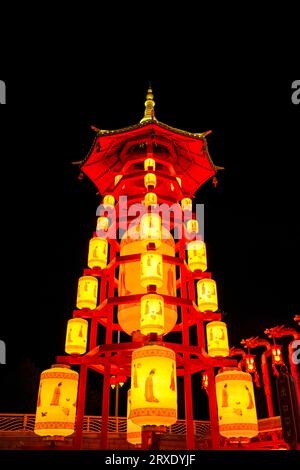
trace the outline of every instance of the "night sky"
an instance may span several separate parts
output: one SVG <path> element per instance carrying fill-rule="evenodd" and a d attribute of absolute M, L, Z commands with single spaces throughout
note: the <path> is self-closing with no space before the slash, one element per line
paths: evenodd
<path fill-rule="evenodd" d="M 210 155 L 216 165 L 225 166 L 225 171 L 218 173 L 219 184 L 215 190 L 210 180 L 197 192 L 197 202 L 205 203 L 205 235 L 208 253 L 208 266 L 218 284 L 219 306 L 224 311 L 229 333 L 230 345 L 239 347 L 240 339 L 263 334 L 265 328 L 281 324 L 297 327 L 292 317 L 300 313 L 299 278 L 299 176 L 296 170 L 300 153 L 299 126 L 300 107 L 291 102 L 291 84 L 293 80 L 257 74 L 229 73 L 211 74 L 203 69 L 193 73 L 177 73 L 175 62 L 172 68 L 141 70 L 131 68 L 121 74 L 106 68 L 99 73 L 81 77 L 67 76 L 55 82 L 44 74 L 19 81 L 7 79 L 7 105 L 1 108 L 1 128 L 2 262 L 1 317 L 0 338 L 7 344 L 7 365 L 0 365 L 1 392 L 0 397 L 0 412 L 34 412 L 38 374 L 55 362 L 55 356 L 63 354 L 66 323 L 75 307 L 77 280 L 86 266 L 88 242 L 95 227 L 97 206 L 100 200 L 95 188 L 87 179 L 78 181 L 79 170 L 70 162 L 84 159 L 95 137 L 90 125 L 105 129 L 115 129 L 139 122 L 143 114 L 145 95 L 150 79 L 154 91 L 157 119 L 174 127 L 194 132 L 213 131 L 207 138 Z"/>

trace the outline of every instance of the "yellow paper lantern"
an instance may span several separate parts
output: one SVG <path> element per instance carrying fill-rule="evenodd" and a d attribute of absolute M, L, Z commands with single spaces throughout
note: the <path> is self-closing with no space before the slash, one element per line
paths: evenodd
<path fill-rule="evenodd" d="M 97 222 L 96 231 L 107 231 L 109 226 L 109 219 L 107 217 L 101 216 L 99 218 L 98 216 Z"/>
<path fill-rule="evenodd" d="M 127 428 L 126 439 L 130 444 L 137 445 L 141 445 L 142 441 L 142 430 L 140 425 L 134 424 L 130 418 L 131 408 L 131 389 L 129 389 L 127 393 Z"/>
<path fill-rule="evenodd" d="M 107 239 L 102 238 L 98 237 L 94 237 L 89 241 L 88 261 L 88 265 L 90 269 L 96 268 L 100 268 L 104 269 L 107 265 L 108 247 L 108 243 Z"/>
<path fill-rule="evenodd" d="M 106 208 L 112 209 L 114 207 L 115 203 L 115 199 L 113 195 L 105 195 L 103 199 L 103 206 Z"/>
<path fill-rule="evenodd" d="M 144 178 L 144 183 L 146 188 L 155 188 L 156 186 L 156 175 L 153 173 L 147 173 Z"/>
<path fill-rule="evenodd" d="M 208 354 L 213 357 L 227 357 L 229 354 L 229 350 L 227 328 L 226 323 L 219 321 L 212 321 L 207 324 L 206 327 L 207 342 Z"/>
<path fill-rule="evenodd" d="M 180 177 L 176 177 L 176 179 L 180 187 L 182 186 L 182 181 Z"/>
<path fill-rule="evenodd" d="M 151 250 L 141 255 L 141 284 L 144 288 L 150 285 L 154 285 L 160 288 L 163 284 L 163 270 L 162 268 L 163 264 L 162 255 Z"/>
<path fill-rule="evenodd" d="M 157 196 L 156 194 L 152 192 L 148 192 L 145 196 L 144 203 L 146 207 L 152 206 L 156 206 L 157 204 Z"/>
<path fill-rule="evenodd" d="M 154 213 L 147 213 L 142 216 L 140 226 L 140 237 L 146 247 L 148 243 L 154 243 L 156 248 L 160 247 L 162 235 L 161 216 L 160 218 L 159 214 Z"/>
<path fill-rule="evenodd" d="M 219 431 L 222 436 L 229 438 L 246 438 L 250 439 L 258 434 L 258 426 L 255 399 L 252 380 L 252 376 L 248 373 L 238 370 L 230 370 L 219 373 L 216 377 L 216 387 L 219 421 Z"/>
<path fill-rule="evenodd" d="M 208 279 L 200 279 L 197 283 L 198 307 L 201 312 L 210 311 L 214 312 L 218 310 L 217 288 L 216 283 L 213 279 Z"/>
<path fill-rule="evenodd" d="M 119 174 L 120 175 L 116 175 L 114 181 L 115 187 L 121 179 L 122 179 L 123 175 Z"/>
<path fill-rule="evenodd" d="M 87 343 L 88 321 L 81 318 L 73 318 L 68 321 L 67 326 L 67 331 L 65 345 L 65 353 L 72 355 L 80 355 L 85 354 L 87 347 Z"/>
<path fill-rule="evenodd" d="M 81 276 L 78 281 L 77 300 L 77 308 L 82 309 L 86 308 L 87 309 L 95 309 L 97 305 L 98 281 L 96 277 L 90 276 Z"/>
<path fill-rule="evenodd" d="M 151 333 L 156 333 L 161 336 L 164 332 L 164 302 L 163 297 L 156 294 L 149 294 L 141 297 L 141 326 L 140 330 L 143 335 L 147 335 Z"/>
<path fill-rule="evenodd" d="M 174 424 L 177 420 L 177 394 L 175 353 L 171 349 L 156 345 L 151 345 L 140 348 L 134 351 L 132 355 L 131 398 L 131 412 L 130 416 L 133 423 L 140 425 L 164 425 L 168 426 Z"/>
<path fill-rule="evenodd" d="M 144 163 L 144 167 L 145 171 L 152 170 L 150 171 L 155 171 L 155 160 L 151 158 L 146 158 L 148 159 L 145 159 Z"/>
<path fill-rule="evenodd" d="M 188 261 L 188 265 L 191 271 L 193 272 L 197 270 L 201 270 L 202 272 L 206 271 L 207 267 L 206 245 L 203 241 L 199 240 L 194 240 L 196 241 L 189 242 L 187 246 Z"/>
<path fill-rule="evenodd" d="M 192 211 L 192 199 L 188 198 L 183 198 L 181 201 L 181 205 L 183 212 L 184 210 L 191 211 Z"/>
<path fill-rule="evenodd" d="M 199 225 L 197 220 L 195 219 L 191 219 L 187 221 L 187 232 L 190 233 L 198 233 L 199 231 Z"/>
<path fill-rule="evenodd" d="M 76 411 L 78 380 L 79 376 L 77 372 L 70 369 L 70 366 L 60 365 L 55 365 L 41 373 L 38 396 L 34 432 L 40 436 L 68 436 L 73 434 L 75 425 Z"/>
<path fill-rule="evenodd" d="M 147 294 L 147 284 L 144 288 L 139 282 L 141 270 L 140 258 L 133 262 L 124 263 L 120 265 L 118 295 L 122 296 L 140 294 Z M 123 331 L 130 335 L 135 331 L 140 330 L 141 316 L 141 306 L 140 301 L 122 304 L 118 306 L 118 321 Z M 120 255 L 123 256 L 145 253 L 145 248 L 142 241 L 139 238 L 139 224 L 130 227 L 128 231 L 124 233 L 120 243 Z M 176 273 L 174 265 L 164 260 L 162 267 L 162 283 L 161 287 L 157 288 L 157 293 L 173 296 L 176 296 Z M 169 231 L 163 227 L 162 230 L 162 242 L 159 248 L 155 251 L 149 250 L 149 253 L 153 253 L 173 257 L 175 256 L 175 242 Z M 177 306 L 165 303 L 164 307 L 165 321 L 165 334 L 171 331 L 175 325 L 177 320 Z"/>

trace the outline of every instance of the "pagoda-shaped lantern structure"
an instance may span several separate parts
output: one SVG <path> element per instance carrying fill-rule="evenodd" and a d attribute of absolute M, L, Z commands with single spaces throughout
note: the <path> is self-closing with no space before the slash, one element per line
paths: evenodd
<path fill-rule="evenodd" d="M 131 388 L 131 409 L 127 417 L 140 427 L 143 435 L 177 422 L 178 402 L 183 403 L 186 423 L 186 449 L 196 449 L 193 420 L 193 400 L 191 378 L 193 374 L 202 373 L 206 377 L 211 427 L 211 448 L 219 448 L 219 435 L 215 378 L 216 368 L 236 367 L 236 360 L 225 357 L 227 346 L 214 344 L 214 354 L 210 355 L 206 345 L 206 325 L 211 322 L 222 322 L 217 303 L 216 283 L 207 269 L 205 244 L 201 237 L 201 221 L 196 218 L 194 198 L 196 191 L 207 181 L 215 176 L 217 169 L 208 152 L 206 136 L 210 132 L 192 133 L 174 128 L 157 120 L 155 116 L 153 91 L 149 88 L 146 99 L 144 116 L 139 123 L 126 128 L 110 131 L 93 128 L 96 133 L 91 149 L 81 164 L 81 172 L 94 183 L 101 198 L 97 213 L 99 227 L 94 234 L 87 234 L 87 244 L 91 238 L 89 259 L 80 282 L 79 304 L 72 317 L 88 320 L 87 353 L 58 357 L 58 362 L 79 366 L 79 384 L 76 423 L 76 444 L 79 449 L 81 444 L 87 374 L 88 367 L 103 375 L 102 408 L 102 435 L 101 448 L 107 449 L 111 378 L 121 375 L 127 378 Z M 177 401 L 177 377 L 183 377 L 183 398 Z M 190 345 L 190 329 L 196 325 L 197 345 Z M 178 342 L 169 342 L 165 335 L 170 332 L 177 333 Z M 105 329 L 105 343 L 98 344 L 99 329 Z"/>

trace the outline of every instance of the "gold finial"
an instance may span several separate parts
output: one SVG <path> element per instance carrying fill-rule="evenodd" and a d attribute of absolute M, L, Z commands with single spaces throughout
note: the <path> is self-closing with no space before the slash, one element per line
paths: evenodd
<path fill-rule="evenodd" d="M 157 121 L 156 117 L 155 119 L 154 108 L 155 106 L 154 97 L 150 83 L 149 85 L 148 92 L 147 92 L 145 104 L 145 109 L 144 116 L 140 121 L 140 123 L 144 123 L 143 122 L 152 120 Z"/>

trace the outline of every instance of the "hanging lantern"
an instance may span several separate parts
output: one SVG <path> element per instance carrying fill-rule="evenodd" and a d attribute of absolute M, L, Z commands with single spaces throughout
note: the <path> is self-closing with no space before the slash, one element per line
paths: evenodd
<path fill-rule="evenodd" d="M 146 188 L 148 189 L 155 188 L 156 186 L 156 175 L 153 173 L 147 173 L 144 178 L 144 183 Z"/>
<path fill-rule="evenodd" d="M 137 445 L 141 445 L 142 441 L 142 430 L 140 425 L 134 424 L 130 418 L 131 408 L 131 389 L 129 389 L 127 393 L 127 430 L 126 439 L 130 444 Z"/>
<path fill-rule="evenodd" d="M 120 175 L 115 176 L 114 182 L 115 186 L 116 186 L 121 179 L 122 179 L 123 175 L 118 174 Z"/>
<path fill-rule="evenodd" d="M 206 372 L 203 372 L 202 375 L 202 387 L 206 392 L 208 389 L 208 376 Z"/>
<path fill-rule="evenodd" d="M 188 265 L 191 271 L 193 272 L 197 270 L 201 270 L 202 272 L 206 271 L 207 267 L 206 245 L 203 241 L 199 240 L 194 240 L 196 241 L 189 242 L 187 245 L 188 261 Z"/>
<path fill-rule="evenodd" d="M 148 159 L 145 159 L 144 163 L 144 167 L 145 171 L 151 170 L 149 171 L 155 171 L 155 160 L 151 158 L 146 158 Z"/>
<path fill-rule="evenodd" d="M 218 310 L 217 288 L 216 283 L 214 280 L 206 278 L 200 279 L 197 283 L 198 307 L 201 312 L 210 311 L 214 312 Z"/>
<path fill-rule="evenodd" d="M 181 207 L 183 211 L 192 211 L 192 199 L 188 198 L 183 198 L 181 201 Z"/>
<path fill-rule="evenodd" d="M 182 186 L 182 181 L 180 177 L 176 177 L 176 179 L 180 187 Z"/>
<path fill-rule="evenodd" d="M 175 353 L 170 349 L 156 345 L 152 345 L 139 348 L 132 353 L 131 405 L 131 420 L 136 424 L 141 425 L 163 425 L 168 426 L 177 422 L 177 393 Z"/>
<path fill-rule="evenodd" d="M 102 231 L 107 231 L 109 226 L 109 219 L 107 217 L 101 216 L 99 218 L 98 216 L 96 230 L 97 232 Z"/>
<path fill-rule="evenodd" d="M 110 385 L 112 389 L 115 389 L 117 382 L 116 376 L 111 376 L 110 379 Z"/>
<path fill-rule="evenodd" d="M 163 264 L 162 255 L 155 252 L 155 251 L 150 250 L 141 255 L 141 284 L 144 288 L 150 285 L 154 285 L 160 288 L 163 284 L 163 270 L 162 268 Z"/>
<path fill-rule="evenodd" d="M 92 269 L 95 268 L 100 268 L 104 269 L 107 265 L 108 247 L 108 243 L 107 239 L 102 238 L 98 237 L 94 237 L 89 241 L 88 262 L 88 267 Z"/>
<path fill-rule="evenodd" d="M 154 243 L 156 248 L 160 247 L 162 235 L 161 218 L 159 214 L 153 213 L 147 213 L 142 216 L 140 226 L 140 238 L 144 241 L 145 247 L 149 243 Z"/>
<path fill-rule="evenodd" d="M 164 332 L 164 302 L 163 297 L 156 294 L 149 294 L 141 297 L 141 326 L 140 330 L 143 335 L 147 335 L 151 333 L 156 333 L 161 336 Z"/>
<path fill-rule="evenodd" d="M 244 360 L 245 358 L 245 366 L 246 372 L 251 373 L 255 373 L 256 371 L 255 355 L 250 354 L 246 354 Z"/>
<path fill-rule="evenodd" d="M 219 431 L 222 436 L 229 438 L 245 438 L 250 439 L 258 434 L 258 426 L 252 376 L 248 373 L 237 370 L 227 370 L 216 375 L 216 388 L 218 409 L 219 421 Z"/>
<path fill-rule="evenodd" d="M 76 411 L 78 380 L 79 376 L 77 372 L 70 369 L 69 365 L 55 365 L 41 373 L 38 396 L 34 432 L 40 436 L 70 436 L 74 431 Z"/>
<path fill-rule="evenodd" d="M 115 204 L 115 199 L 113 195 L 105 195 L 103 199 L 103 206 L 108 209 L 112 210 Z"/>
<path fill-rule="evenodd" d="M 275 344 L 272 347 L 272 361 L 273 365 L 284 365 L 284 362 L 282 356 L 282 346 Z"/>
<path fill-rule="evenodd" d="M 187 232 L 190 233 L 198 233 L 199 229 L 199 225 L 197 220 L 195 219 L 191 219 L 187 221 Z"/>
<path fill-rule="evenodd" d="M 65 346 L 65 353 L 72 355 L 80 355 L 85 354 L 87 346 L 88 321 L 84 319 L 80 318 L 73 318 L 68 321 L 67 326 L 67 330 Z"/>
<path fill-rule="evenodd" d="M 227 357 L 229 354 L 228 336 L 227 331 L 227 327 L 226 323 L 219 321 L 213 321 L 206 324 L 207 346 L 209 356 L 216 357 Z"/>
<path fill-rule="evenodd" d="M 90 276 L 81 276 L 78 281 L 77 300 L 77 308 L 82 309 L 86 308 L 87 309 L 95 309 L 97 305 L 98 281 L 96 277 Z"/>
<path fill-rule="evenodd" d="M 138 276 L 141 271 L 141 258 L 133 262 L 122 263 L 120 266 L 119 277 L 118 296 L 123 296 L 147 293 L 147 286 L 149 281 L 145 279 L 145 287 L 141 286 Z M 125 303 L 118 306 L 118 321 L 123 331 L 130 335 L 134 332 L 140 330 L 141 320 L 141 301 Z M 131 226 L 128 231 L 124 233 L 120 243 L 120 256 L 125 257 L 128 255 L 145 254 L 144 242 L 139 238 L 139 225 Z M 163 294 L 171 296 L 176 296 L 176 269 L 174 265 L 167 261 L 162 262 L 162 282 L 156 281 L 162 286 L 157 288 L 157 294 Z M 148 250 L 149 254 L 167 255 L 172 259 L 175 255 L 175 243 L 173 238 L 169 231 L 164 227 L 162 227 L 162 237 L 161 244 L 157 250 Z M 172 330 L 176 323 L 177 319 L 177 307 L 173 304 L 165 303 L 164 308 L 164 330 L 166 334 Z M 150 258 L 150 264 L 154 263 L 154 260 Z M 146 258 L 145 263 L 147 268 L 148 261 Z M 156 269 L 157 276 L 157 267 L 155 263 Z"/>
<path fill-rule="evenodd" d="M 148 192 L 145 196 L 144 203 L 146 207 L 152 206 L 156 206 L 157 204 L 157 196 L 156 194 L 152 192 Z"/>

